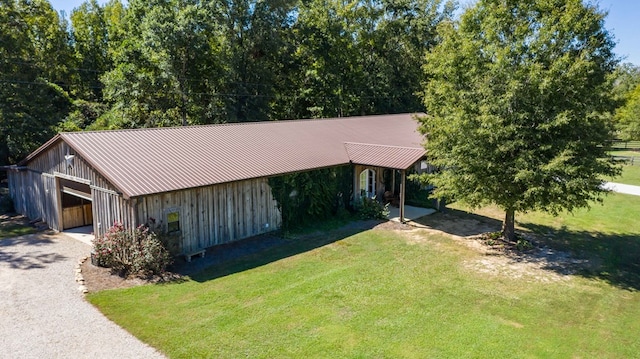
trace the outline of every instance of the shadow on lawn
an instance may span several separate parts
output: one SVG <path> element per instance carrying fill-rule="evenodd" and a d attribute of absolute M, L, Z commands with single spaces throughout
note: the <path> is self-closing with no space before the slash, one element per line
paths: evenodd
<path fill-rule="evenodd" d="M 440 212 L 414 220 L 418 224 L 453 235 L 464 237 L 477 235 L 482 233 L 500 231 L 502 222 L 491 218 L 455 209 L 447 209 L 446 212 Z"/>
<path fill-rule="evenodd" d="M 189 263 L 182 262 L 174 265 L 173 271 L 183 275 L 189 275 L 194 281 L 203 282 L 215 279 L 239 272 L 254 268 L 292 256 L 312 250 L 373 228 L 381 222 L 377 221 L 355 221 L 338 229 L 284 237 L 278 232 L 262 235 L 231 243 L 217 246 L 208 249 L 204 258 L 198 258 Z"/>
<path fill-rule="evenodd" d="M 578 274 L 588 278 L 594 278 L 602 280 L 617 287 L 628 290 L 640 290 L 640 235 L 625 235 L 607 234 L 598 232 L 576 231 L 568 230 L 565 226 L 559 229 L 542 225 L 527 223 L 519 223 L 520 227 L 535 233 L 541 244 L 557 250 L 571 252 L 574 258 L 585 259 L 598 265 L 581 269 Z"/>
<path fill-rule="evenodd" d="M 600 279 L 617 287 L 629 290 L 640 290 L 640 235 L 620 235 L 583 231 L 573 231 L 564 227 L 559 229 L 548 226 L 528 223 L 518 223 L 519 227 L 536 234 L 537 248 L 546 247 L 553 250 L 547 251 L 518 252 L 515 257 L 519 260 L 538 262 L 543 260 L 547 263 L 543 268 L 562 274 L 573 272 L 584 277 Z M 459 210 L 448 209 L 446 213 L 439 213 L 419 219 L 416 222 L 422 225 L 454 235 L 464 237 L 477 235 L 482 233 L 500 231 L 502 223 L 495 219 Z M 552 251 L 566 252 L 571 254 L 573 260 Z M 568 268 L 568 266 L 576 266 L 575 262 L 582 263 L 578 268 Z"/>

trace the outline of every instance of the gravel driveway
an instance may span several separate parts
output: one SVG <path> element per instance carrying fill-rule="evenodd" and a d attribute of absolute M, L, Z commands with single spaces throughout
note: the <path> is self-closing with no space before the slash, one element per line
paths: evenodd
<path fill-rule="evenodd" d="M 109 320 L 83 298 L 74 279 L 75 275 L 74 268 L 80 258 L 89 254 L 90 246 L 61 234 L 51 235 L 40 233 L 32 235 L 0 240 L 0 358 L 164 358 L 161 354 L 151 347 L 143 343 Z"/>
<path fill-rule="evenodd" d="M 612 191 L 615 192 L 640 196 L 640 186 L 631 185 L 611 182 L 606 182 L 603 186 L 604 188 Z"/>

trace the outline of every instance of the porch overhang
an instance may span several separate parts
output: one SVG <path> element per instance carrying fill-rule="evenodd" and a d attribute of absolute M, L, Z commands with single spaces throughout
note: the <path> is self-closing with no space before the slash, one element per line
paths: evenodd
<path fill-rule="evenodd" d="M 345 142 L 344 145 L 351 163 L 370 166 L 381 167 L 400 170 L 406 170 L 426 155 L 424 148 L 420 147 L 401 147 L 359 143 Z"/>

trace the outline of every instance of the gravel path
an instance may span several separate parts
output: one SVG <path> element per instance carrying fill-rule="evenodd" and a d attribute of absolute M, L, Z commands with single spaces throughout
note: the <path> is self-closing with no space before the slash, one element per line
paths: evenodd
<path fill-rule="evenodd" d="M 151 347 L 143 343 L 105 317 L 83 298 L 74 279 L 75 275 L 74 268 L 80 258 L 89 254 L 91 246 L 60 234 L 50 235 L 40 233 L 32 235 L 0 240 L 0 358 L 164 358 L 161 354 Z"/>

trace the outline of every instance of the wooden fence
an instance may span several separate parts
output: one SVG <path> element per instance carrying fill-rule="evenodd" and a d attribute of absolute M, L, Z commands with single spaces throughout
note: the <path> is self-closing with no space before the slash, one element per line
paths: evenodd
<path fill-rule="evenodd" d="M 640 150 L 640 141 L 624 141 L 616 140 L 611 143 L 611 148 L 615 150 Z"/>

